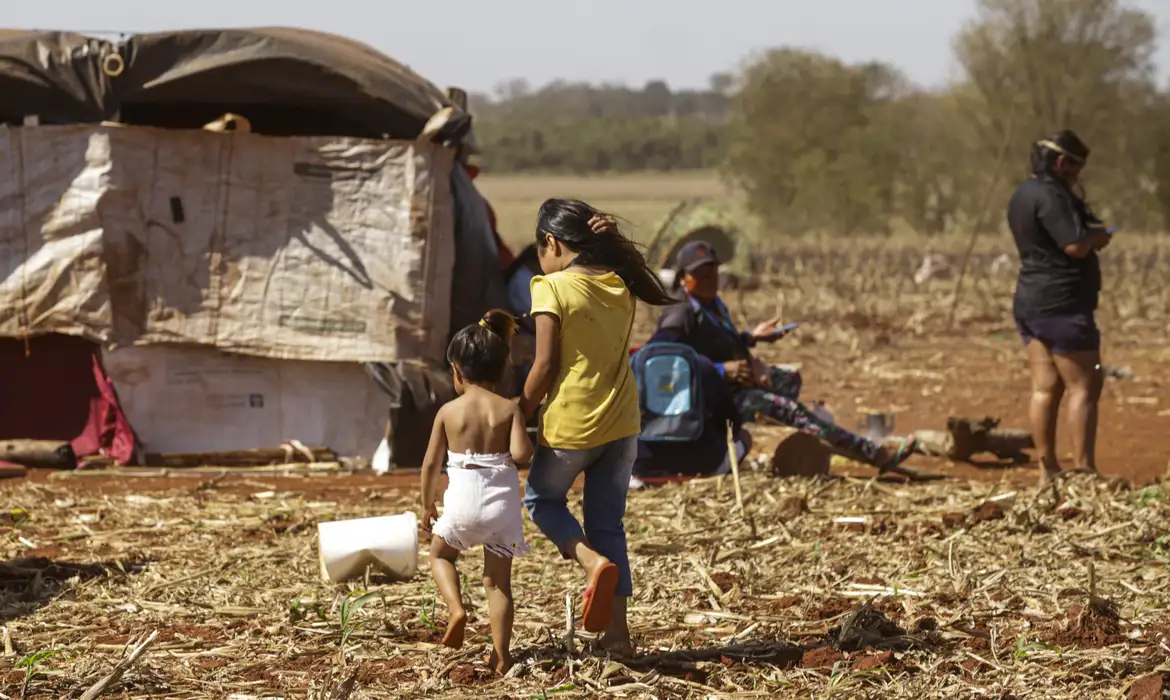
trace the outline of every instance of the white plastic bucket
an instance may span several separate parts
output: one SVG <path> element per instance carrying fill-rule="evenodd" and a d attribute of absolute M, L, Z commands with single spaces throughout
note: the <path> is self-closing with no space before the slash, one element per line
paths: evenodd
<path fill-rule="evenodd" d="M 323 578 L 332 582 L 340 582 L 361 576 L 369 564 L 399 579 L 408 579 L 414 576 L 418 567 L 418 522 L 415 513 L 409 512 L 397 515 L 318 523 L 320 563 Z"/>

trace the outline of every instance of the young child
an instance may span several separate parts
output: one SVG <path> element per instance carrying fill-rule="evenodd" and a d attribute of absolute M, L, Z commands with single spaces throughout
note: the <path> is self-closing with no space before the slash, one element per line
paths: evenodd
<path fill-rule="evenodd" d="M 491 311 L 477 324 L 461 329 L 453 338 L 447 352 L 459 398 L 441 407 L 436 417 L 422 470 L 422 519 L 424 529 L 433 534 L 429 558 L 435 583 L 447 606 L 450 620 L 442 644 L 458 649 L 463 643 L 466 622 L 456 562 L 459 552 L 478 545 L 484 545 L 484 585 L 487 596 L 494 649 L 488 664 L 502 675 L 511 667 L 510 643 L 513 621 L 513 600 L 511 586 L 512 557 L 528 552 L 522 530 L 522 516 L 517 464 L 529 464 L 534 450 L 526 432 L 525 417 L 517 403 L 495 393 L 508 371 L 510 341 L 516 327 L 514 318 L 502 311 Z M 439 475 L 446 460 L 449 484 L 443 498 L 444 512 L 439 517 L 436 506 Z"/>
<path fill-rule="evenodd" d="M 636 383 L 629 365 L 628 348 L 635 315 L 635 298 L 651 304 L 666 305 L 675 302 L 632 242 L 623 236 L 612 218 L 578 200 L 550 199 L 540 207 L 536 237 L 540 266 L 545 275 L 532 279 L 532 312 L 536 325 L 536 356 L 520 404 L 530 416 L 547 396 L 538 446 L 526 486 L 525 503 L 534 522 L 567 558 L 575 559 L 588 576 L 582 609 L 583 627 L 590 632 L 606 631 L 600 646 L 618 655 L 633 653 L 626 617 L 627 601 L 633 590 L 623 519 L 641 424 Z M 584 526 L 567 509 L 567 495 L 576 478 L 584 472 Z"/>

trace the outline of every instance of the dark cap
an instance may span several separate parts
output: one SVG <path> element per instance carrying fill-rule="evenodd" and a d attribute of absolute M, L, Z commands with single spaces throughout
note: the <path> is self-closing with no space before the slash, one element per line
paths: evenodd
<path fill-rule="evenodd" d="M 682 246 L 676 257 L 676 270 L 683 272 L 688 272 L 707 264 L 716 264 L 720 262 L 714 248 L 705 241 L 691 241 Z"/>

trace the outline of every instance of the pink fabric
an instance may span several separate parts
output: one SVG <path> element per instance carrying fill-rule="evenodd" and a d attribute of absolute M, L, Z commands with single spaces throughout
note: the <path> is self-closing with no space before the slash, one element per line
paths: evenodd
<path fill-rule="evenodd" d="M 134 455 L 137 439 L 121 408 L 113 384 L 102 365 L 100 346 L 84 339 L 61 335 L 47 335 L 29 338 L 30 352 L 27 358 L 23 339 L 0 338 L 0 409 L 0 439 L 69 440 L 77 457 L 97 455 L 109 456 L 120 464 L 130 463 Z"/>

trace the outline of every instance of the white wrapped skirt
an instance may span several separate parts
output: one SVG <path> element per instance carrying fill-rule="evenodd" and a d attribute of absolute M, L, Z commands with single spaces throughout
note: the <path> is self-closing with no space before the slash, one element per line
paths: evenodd
<path fill-rule="evenodd" d="M 488 551 L 500 557 L 515 557 L 527 553 L 529 548 L 524 541 L 521 494 L 517 469 L 509 454 L 476 455 L 449 453 L 447 472 L 449 483 L 443 499 L 443 512 L 434 525 L 433 532 L 454 548 L 462 551 L 481 544 Z"/>

